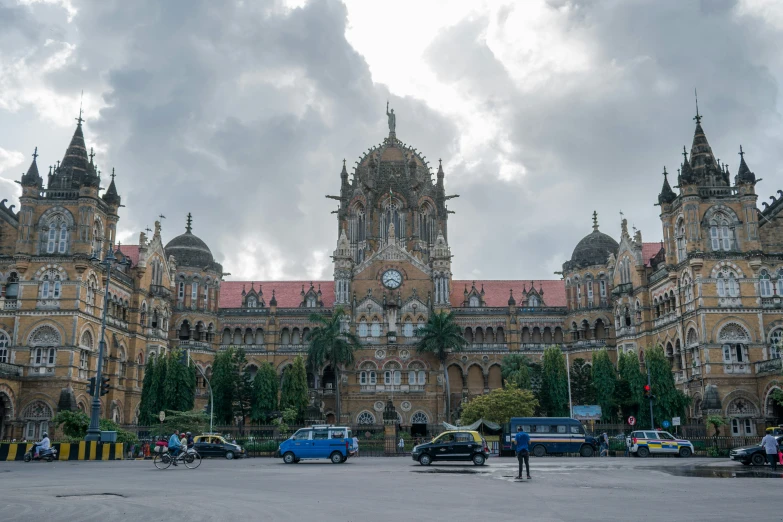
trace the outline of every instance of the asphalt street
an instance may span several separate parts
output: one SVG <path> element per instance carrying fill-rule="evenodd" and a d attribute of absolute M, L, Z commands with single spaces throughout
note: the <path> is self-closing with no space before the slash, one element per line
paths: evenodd
<path fill-rule="evenodd" d="M 531 458 L 533 480 L 515 481 L 516 459 L 495 457 L 484 467 L 451 463 L 422 467 L 408 458 L 360 458 L 339 465 L 319 460 L 285 466 L 279 459 L 207 460 L 195 471 L 181 466 L 158 471 L 150 461 L 0 463 L 0 521 L 54 521 L 177 520 L 189 522 L 223 520 L 374 520 L 463 520 L 610 521 L 699 520 L 722 521 L 751 519 L 755 521 L 783 520 L 783 504 L 780 500 L 783 473 L 752 472 L 738 464 L 716 459 Z"/>

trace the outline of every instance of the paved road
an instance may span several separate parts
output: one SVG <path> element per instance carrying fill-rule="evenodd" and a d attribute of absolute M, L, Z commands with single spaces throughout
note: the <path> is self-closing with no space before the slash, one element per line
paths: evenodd
<path fill-rule="evenodd" d="M 783 520 L 783 505 L 780 498 L 782 480 L 765 480 L 769 473 L 742 478 L 707 478 L 677 475 L 687 473 L 730 476 L 747 470 L 740 465 L 716 459 L 604 459 L 556 458 L 531 459 L 533 481 L 515 482 L 516 460 L 508 458 L 491 460 L 483 468 L 452 463 L 424 468 L 407 458 L 357 458 L 339 466 L 323 461 L 285 465 L 279 460 L 258 458 L 241 461 L 207 460 L 195 471 L 181 466 L 160 471 L 149 461 L 109 462 L 0 463 L 0 518 L 4 521 L 55 521 L 176 520 L 187 522 L 214 520 L 374 520 L 469 520 L 604 521 L 705 520 Z"/>

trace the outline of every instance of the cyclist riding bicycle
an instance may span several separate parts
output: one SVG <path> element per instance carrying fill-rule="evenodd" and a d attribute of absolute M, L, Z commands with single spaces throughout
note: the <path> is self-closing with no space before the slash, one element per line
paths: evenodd
<path fill-rule="evenodd" d="M 169 440 L 168 447 L 170 453 L 173 458 L 173 463 L 175 466 L 177 465 L 176 458 L 180 451 L 181 447 L 179 435 L 179 431 L 175 429 Z"/>

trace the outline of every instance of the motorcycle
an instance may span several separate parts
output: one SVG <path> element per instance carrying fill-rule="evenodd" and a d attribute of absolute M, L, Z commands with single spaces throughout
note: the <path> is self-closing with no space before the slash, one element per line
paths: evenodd
<path fill-rule="evenodd" d="M 35 445 L 29 451 L 25 453 L 24 458 L 24 462 L 30 462 L 34 460 L 44 460 L 47 462 L 52 462 L 53 460 L 57 460 L 57 449 L 53 447 L 47 450 L 39 450 L 37 455 L 35 455 Z"/>

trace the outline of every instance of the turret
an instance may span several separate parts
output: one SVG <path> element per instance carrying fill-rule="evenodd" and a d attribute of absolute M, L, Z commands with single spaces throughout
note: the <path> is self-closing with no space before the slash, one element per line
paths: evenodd
<path fill-rule="evenodd" d="M 659 204 L 661 205 L 670 204 L 676 199 L 676 195 L 672 189 L 668 181 L 667 172 L 664 166 L 663 174 L 664 180 L 661 192 L 658 197 Z"/>
<path fill-rule="evenodd" d="M 40 190 L 42 187 L 43 181 L 39 173 L 36 160 L 38 155 L 36 146 L 33 156 L 33 159 L 26 173 L 21 177 L 21 185 L 24 187 L 31 187 Z"/>
<path fill-rule="evenodd" d="M 115 172 L 113 168 L 111 176 L 112 180 L 106 192 L 101 198 L 108 204 L 115 207 L 119 207 L 121 203 L 121 198 L 118 194 L 115 183 Z"/>

